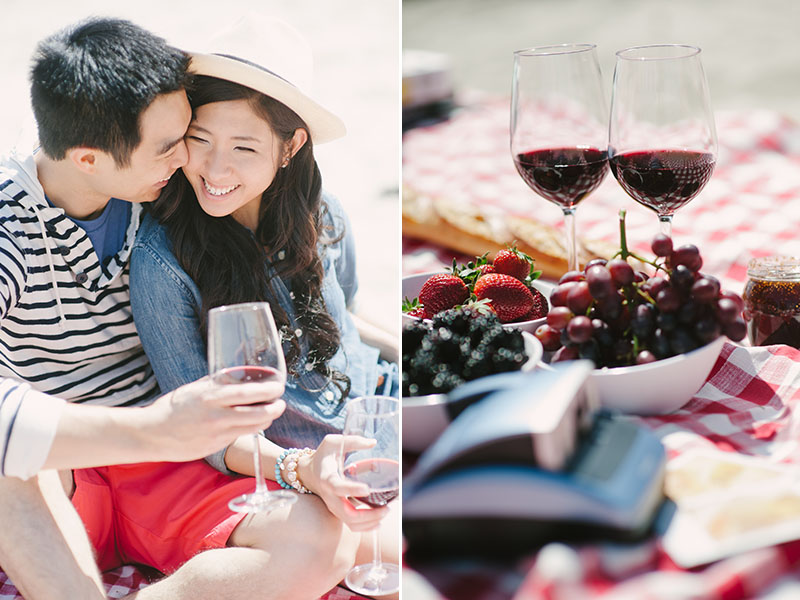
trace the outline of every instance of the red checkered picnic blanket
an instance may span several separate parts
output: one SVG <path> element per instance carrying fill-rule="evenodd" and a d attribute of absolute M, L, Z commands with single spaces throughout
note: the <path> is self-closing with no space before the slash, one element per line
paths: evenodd
<path fill-rule="evenodd" d="M 445 567 L 414 565 L 447 600 L 527 600 L 557 598 L 596 598 L 632 599 L 693 598 L 729 600 L 758 597 L 770 591 L 800 596 L 800 540 L 739 554 L 704 567 L 681 569 L 667 557 L 657 538 L 633 548 L 605 545 L 557 548 L 571 569 L 553 569 L 543 551 L 502 568 L 472 563 Z M 800 126 L 775 113 L 763 111 L 717 113 L 720 148 L 717 167 L 707 187 L 674 217 L 673 234 L 676 244 L 695 243 L 704 257 L 703 270 L 720 278 L 725 287 L 741 293 L 746 277 L 747 262 L 753 257 L 777 254 L 800 255 Z M 706 383 L 690 402 L 675 414 L 640 419 L 664 441 L 670 461 L 694 448 L 711 448 L 759 457 L 774 463 L 800 463 L 800 352 L 785 346 L 757 348 L 726 344 Z M 516 173 L 509 151 L 509 100 L 492 100 L 460 111 L 448 122 L 406 132 L 403 140 L 403 183 L 421 193 L 458 199 L 487 211 L 533 216 L 557 227 L 561 222 L 560 209 L 535 195 Z M 649 254 L 649 241 L 658 230 L 657 215 L 633 202 L 611 176 L 577 208 L 577 226 L 580 237 L 618 242 L 618 208 L 627 208 L 627 241 L 637 250 Z M 411 239 L 403 239 L 403 274 L 442 269 L 452 262 L 453 254 L 441 247 Z"/>
<path fill-rule="evenodd" d="M 103 574 L 107 594 L 109 598 L 121 598 L 148 585 L 148 581 L 143 572 L 133 566 L 124 566 Z M 1 570 L 0 573 L 0 600 L 22 600 L 23 598 L 17 591 L 13 584 Z M 338 587 L 321 596 L 320 600 L 362 600 L 364 597 Z"/>

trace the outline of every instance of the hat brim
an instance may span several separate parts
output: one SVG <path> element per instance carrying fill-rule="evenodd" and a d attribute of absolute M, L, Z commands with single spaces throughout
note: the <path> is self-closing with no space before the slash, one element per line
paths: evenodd
<path fill-rule="evenodd" d="M 190 53 L 191 59 L 189 70 L 195 74 L 211 76 L 231 81 L 248 87 L 280 101 L 299 115 L 307 123 L 313 144 L 316 145 L 334 140 L 345 135 L 346 131 L 344 123 L 335 115 L 311 99 L 292 84 L 269 71 L 236 59 L 215 54 L 199 53 Z"/>

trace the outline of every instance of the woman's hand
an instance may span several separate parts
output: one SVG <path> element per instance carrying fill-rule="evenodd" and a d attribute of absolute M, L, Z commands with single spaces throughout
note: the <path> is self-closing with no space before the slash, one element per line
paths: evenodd
<path fill-rule="evenodd" d="M 307 488 L 319 496 L 333 514 L 347 525 L 353 531 L 365 531 L 375 529 L 388 512 L 387 507 L 371 508 L 364 506 L 356 508 L 347 498 L 365 496 L 369 493 L 369 487 L 365 484 L 346 479 L 339 472 L 340 458 L 343 453 L 361 449 L 368 449 L 375 445 L 375 441 L 361 436 L 330 434 L 325 437 L 312 455 L 302 457 L 297 466 L 298 477 Z"/>

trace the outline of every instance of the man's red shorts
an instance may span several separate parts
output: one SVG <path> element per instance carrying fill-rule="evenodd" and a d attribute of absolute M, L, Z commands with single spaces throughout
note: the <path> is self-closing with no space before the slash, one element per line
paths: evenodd
<path fill-rule="evenodd" d="M 76 470 L 74 476 L 76 487 L 72 501 L 85 525 L 91 541 L 97 553 L 98 566 L 103 571 L 125 564 L 135 563 L 149 565 L 164 573 L 171 573 L 199 552 L 209 549 L 225 547 L 233 530 L 246 514 L 232 512 L 227 505 L 232 498 L 255 490 L 253 477 L 233 477 L 220 473 L 203 461 L 184 463 L 147 463 Z M 268 480 L 269 489 L 279 489 L 278 484 Z"/>

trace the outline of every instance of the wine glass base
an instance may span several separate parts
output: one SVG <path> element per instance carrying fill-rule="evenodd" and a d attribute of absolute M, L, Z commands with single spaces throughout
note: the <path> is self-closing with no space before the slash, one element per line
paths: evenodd
<path fill-rule="evenodd" d="M 350 570 L 345 579 L 346 585 L 353 591 L 357 593 L 372 596 L 379 596 L 398 592 L 400 587 L 400 573 L 399 566 L 391 563 L 383 563 L 377 567 L 371 563 L 359 565 Z"/>
<path fill-rule="evenodd" d="M 263 493 L 256 493 L 246 494 L 233 499 L 228 504 L 229 508 L 235 512 L 255 513 L 262 512 L 268 512 L 272 510 L 290 505 L 297 501 L 297 493 L 282 490 Z"/>

